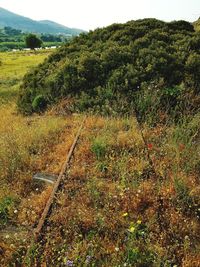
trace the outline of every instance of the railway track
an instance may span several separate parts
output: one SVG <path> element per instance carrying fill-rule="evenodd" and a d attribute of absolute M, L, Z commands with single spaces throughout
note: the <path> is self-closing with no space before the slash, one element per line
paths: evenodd
<path fill-rule="evenodd" d="M 46 204 L 42 214 L 35 229 L 29 234 L 31 240 L 29 248 L 26 253 L 25 259 L 31 254 L 31 250 L 35 243 L 36 245 L 43 233 L 44 227 L 49 215 L 50 215 L 52 206 L 57 192 L 58 192 L 60 186 L 70 165 L 70 162 L 77 144 L 86 120 L 86 115 L 83 119 L 74 139 L 69 151 L 66 157 L 66 159 L 58 176 L 58 177 L 53 186 L 53 188 L 49 198 Z"/>

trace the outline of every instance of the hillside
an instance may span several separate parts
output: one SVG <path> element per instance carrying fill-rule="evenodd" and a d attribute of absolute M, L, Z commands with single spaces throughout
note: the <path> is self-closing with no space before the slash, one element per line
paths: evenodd
<path fill-rule="evenodd" d="M 21 111 L 25 113 L 31 113 L 39 110 L 39 106 L 34 108 L 32 103 L 43 102 L 42 109 L 63 98 L 73 99 L 70 110 L 92 110 L 107 114 L 131 113 L 134 109 L 142 119 L 151 112 L 155 113 L 154 120 L 158 118 L 158 111 L 176 116 L 188 108 L 194 112 L 198 108 L 200 65 L 199 43 L 200 37 L 194 30 L 193 25 L 185 21 L 178 21 L 167 23 L 154 19 L 145 19 L 136 21 L 131 21 L 124 24 L 114 24 L 106 28 L 100 29 L 81 35 L 59 49 L 56 53 L 52 55 L 41 65 L 26 76 L 22 85 L 18 104 Z M 191 102 L 188 104 L 188 96 Z"/>
<path fill-rule="evenodd" d="M 43 33 L 56 34 L 76 35 L 80 34 L 83 30 L 76 29 L 72 29 L 59 24 L 52 21 L 45 20 L 43 21 L 37 21 L 18 15 L 0 7 L 0 27 L 12 27 L 12 28 L 21 30 L 25 32 Z"/>

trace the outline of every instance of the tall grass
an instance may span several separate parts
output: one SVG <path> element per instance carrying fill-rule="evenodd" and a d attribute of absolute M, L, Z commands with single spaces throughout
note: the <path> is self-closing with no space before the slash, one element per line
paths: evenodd
<path fill-rule="evenodd" d="M 0 75 L 0 184 L 0 203 L 4 203 L 6 198 L 16 198 L 21 199 L 22 196 L 19 191 L 19 186 L 21 183 L 21 193 L 26 194 L 23 188 L 23 183 L 28 181 L 31 177 L 36 164 L 36 160 L 42 156 L 41 151 L 49 147 L 57 142 L 59 133 L 62 131 L 65 125 L 65 119 L 58 117 L 45 115 L 41 117 L 37 116 L 28 117 L 24 117 L 16 113 L 16 100 L 19 84 L 23 76 L 29 68 L 33 67 L 42 62 L 49 53 L 49 51 L 35 53 L 29 52 L 12 52 L 0 53 L 1 70 Z M 5 208 L 4 213 L 9 209 Z"/>
<path fill-rule="evenodd" d="M 41 151 L 49 142 L 53 142 L 52 137 L 56 135 L 61 130 L 64 125 L 64 119 L 60 118 L 50 117 L 46 116 L 42 117 L 25 118 L 18 115 L 12 114 L 13 109 L 6 106 L 0 109 L 0 114 L 1 118 L 0 125 L 0 148 L 1 146 L 0 155 L 0 176 L 1 180 L 6 180 L 11 181 L 16 178 L 20 176 L 19 171 L 22 171 L 26 169 L 30 169 L 31 162 L 36 154 L 37 156 Z"/>

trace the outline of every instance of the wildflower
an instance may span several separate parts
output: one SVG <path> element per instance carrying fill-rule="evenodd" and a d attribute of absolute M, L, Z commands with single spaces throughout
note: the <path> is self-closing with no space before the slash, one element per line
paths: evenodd
<path fill-rule="evenodd" d="M 139 225 L 143 222 L 140 220 L 138 220 L 137 223 Z"/>
<path fill-rule="evenodd" d="M 86 258 L 85 263 L 88 264 L 91 262 L 92 257 L 89 255 L 87 255 Z"/>
<path fill-rule="evenodd" d="M 151 150 L 153 148 L 153 144 L 152 143 L 148 143 L 150 144 L 147 144 L 148 149 Z"/>
<path fill-rule="evenodd" d="M 129 232 L 133 233 L 135 230 L 135 226 L 134 228 L 133 226 L 129 228 Z"/>
<path fill-rule="evenodd" d="M 67 259 L 66 266 L 71 267 L 73 267 L 74 266 L 73 261 L 69 260 L 68 261 Z"/>
<path fill-rule="evenodd" d="M 126 213 L 125 213 L 121 216 L 126 217 L 128 216 L 128 215 L 127 211 Z"/>
<path fill-rule="evenodd" d="M 18 211 L 17 208 L 16 210 L 14 210 L 15 215 Z"/>
<path fill-rule="evenodd" d="M 115 247 L 115 251 L 118 252 L 119 251 L 119 247 Z"/>

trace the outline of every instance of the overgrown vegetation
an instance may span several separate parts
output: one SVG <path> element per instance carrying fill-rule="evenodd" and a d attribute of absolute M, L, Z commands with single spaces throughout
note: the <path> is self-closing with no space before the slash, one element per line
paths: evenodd
<path fill-rule="evenodd" d="M 59 266 L 121 266 L 149 267 L 176 266 L 184 267 L 199 266 L 199 209 L 200 205 L 198 172 L 193 168 L 188 172 L 188 166 L 192 167 L 192 161 L 185 166 L 186 161 L 185 156 L 195 157 L 196 153 L 195 149 L 189 150 L 181 145 L 183 141 L 181 136 L 176 140 L 177 132 L 182 132 L 177 128 L 171 127 L 167 133 L 162 127 L 144 129 L 145 138 L 148 143 L 148 152 L 156 168 L 157 176 L 151 171 L 152 167 L 148 158 L 147 149 L 144 144 L 135 119 L 117 119 L 93 116 L 88 118 L 79 145 L 76 150 L 67 181 L 57 196 L 48 224 L 51 230 L 46 232 L 46 236 L 36 247 L 34 257 L 30 257 L 30 266 L 36 265 Z M 38 210 L 35 205 L 32 210 Z M 28 220 L 32 224 L 30 216 Z"/>
<path fill-rule="evenodd" d="M 3 27 L 5 28 L 0 28 L 0 51 L 9 51 L 14 49 L 21 50 L 28 47 L 30 46 L 25 41 L 27 37 L 29 34 L 13 28 L 9 27 Z M 38 34 L 37 36 L 42 40 L 42 47 L 59 46 L 63 43 L 71 38 L 71 37 L 64 35 L 43 34 Z"/>
<path fill-rule="evenodd" d="M 96 30 L 87 34 L 82 34 L 61 48 L 52 55 L 38 68 L 26 75 L 21 88 L 18 106 L 23 113 L 29 114 L 35 111 L 32 103 L 37 96 L 42 94 L 49 105 L 64 97 L 74 99 L 72 110 L 86 110 L 90 109 L 107 114 L 121 113 L 136 110 L 140 119 L 145 120 L 150 113 L 155 122 L 164 112 L 176 118 L 181 114 L 191 112 L 195 113 L 198 109 L 199 103 L 199 50 L 200 34 L 194 30 L 193 25 L 185 21 L 178 21 L 167 23 L 153 19 L 146 19 L 135 21 L 131 21 L 125 24 L 114 24 L 106 28 Z M 121 105 L 117 104 L 120 98 Z"/>
<path fill-rule="evenodd" d="M 48 159 L 55 157 L 53 150 L 57 143 L 62 141 L 60 135 L 66 125 L 66 121 L 62 117 L 48 116 L 36 117 L 26 118 L 16 113 L 16 97 L 18 92 L 19 84 L 24 74 L 28 69 L 33 67 L 42 62 L 49 53 L 49 51 L 45 52 L 36 52 L 0 53 L 1 66 L 0 79 L 0 170 L 0 236 L 0 266 L 8 266 L 8 262 L 12 257 L 13 252 L 26 240 L 27 229 L 20 229 L 24 225 L 18 218 L 21 203 L 26 202 L 30 192 L 34 192 L 36 187 L 32 181 L 32 175 L 38 170 L 43 170 L 48 167 L 43 159 L 45 157 L 45 153 L 48 154 Z M 56 173 L 61 163 L 52 159 L 55 163 L 50 166 Z M 37 185 L 39 189 L 42 185 Z M 16 253 L 16 257 L 20 256 Z"/>
<path fill-rule="evenodd" d="M 199 248 L 200 190 L 199 175 L 200 171 L 199 152 L 200 154 L 199 75 L 199 33 L 195 32 L 191 24 L 183 21 L 168 23 L 149 19 L 122 24 L 117 24 L 82 35 L 64 46 L 25 76 L 21 87 L 18 108 L 25 114 L 34 114 L 34 116 L 24 117 L 2 109 L 2 117 L 5 116 L 0 129 L 0 141 L 4 148 L 0 160 L 2 167 L 3 188 L 0 192 L 0 217 L 2 227 L 22 224 L 27 228 L 35 226 L 51 191 L 50 187 L 40 187 L 36 189 L 31 181 L 32 172 L 42 170 L 48 173 L 58 173 L 69 149 L 80 121 L 80 116 L 67 116 L 67 126 L 62 137 L 58 133 L 63 127 L 63 120 L 48 115 L 40 116 L 34 112 L 42 113 L 53 103 L 58 102 L 51 112 L 64 114 L 68 111 L 77 111 L 98 112 L 98 115 L 88 116 L 68 173 L 66 182 L 57 196 L 49 219 L 45 238 L 39 243 L 33 245 L 25 259 L 28 241 L 23 242 L 24 236 L 15 243 L 11 238 L 4 238 L 0 245 L 3 252 L 2 265 L 21 266 L 23 262 L 28 266 L 90 266 L 121 267 L 125 266 L 146 267 L 192 267 L 200 266 Z M 12 78 L 8 74 L 8 66 L 2 56 L 1 61 L 3 86 L 10 87 L 17 92 L 20 78 L 31 61 L 26 66 L 22 72 L 11 64 Z M 12 102 L 14 97 L 4 93 L 5 100 L 9 97 Z M 24 63 L 29 56 L 27 53 L 25 58 L 19 57 Z M 9 190 L 14 182 L 15 190 Z M 7 74 L 9 79 L 3 79 Z"/>

